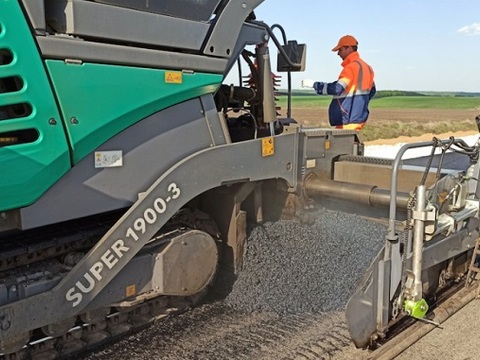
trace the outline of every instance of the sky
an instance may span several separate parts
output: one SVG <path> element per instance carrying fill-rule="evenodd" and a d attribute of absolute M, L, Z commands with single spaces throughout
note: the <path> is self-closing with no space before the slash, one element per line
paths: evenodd
<path fill-rule="evenodd" d="M 310 78 L 316 81 L 332 82 L 336 80 L 341 70 L 341 60 L 336 53 L 331 51 L 342 35 L 354 35 L 359 43 L 358 51 L 363 59 L 374 68 L 377 90 L 438 91 L 451 91 L 480 92 L 480 0 L 370 0 L 366 1 L 352 0 L 298 0 L 294 1 L 280 0 L 266 0 L 255 9 L 256 18 L 270 25 L 279 24 L 285 29 L 288 39 L 307 44 L 306 72 L 292 74 L 292 88 L 300 88 L 301 79 Z M 270 49 L 272 59 L 276 59 L 277 52 L 272 41 Z M 281 88 L 286 88 L 286 74 L 283 75 Z M 275 35 L 282 42 L 282 37 L 277 28 Z M 274 60 L 273 70 L 275 73 L 276 65 Z"/>

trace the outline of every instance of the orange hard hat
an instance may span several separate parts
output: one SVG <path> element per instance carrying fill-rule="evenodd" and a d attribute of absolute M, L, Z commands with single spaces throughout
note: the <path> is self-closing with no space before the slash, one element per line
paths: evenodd
<path fill-rule="evenodd" d="M 337 45 L 331 50 L 334 51 L 338 51 L 341 47 L 346 46 L 356 46 L 358 45 L 358 41 L 352 36 L 350 35 L 346 35 L 342 37 L 341 37 Z"/>

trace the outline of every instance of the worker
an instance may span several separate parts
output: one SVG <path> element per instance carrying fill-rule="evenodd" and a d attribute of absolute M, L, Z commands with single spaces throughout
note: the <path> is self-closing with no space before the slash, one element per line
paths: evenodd
<path fill-rule="evenodd" d="M 374 72 L 371 66 L 361 59 L 358 51 L 358 41 L 352 35 L 347 35 L 340 38 L 339 42 L 332 50 L 338 54 L 343 60 L 342 65 L 343 69 L 340 74 L 338 80 L 331 83 L 320 82 L 316 82 L 310 79 L 306 79 L 302 81 L 302 87 L 309 88 L 313 88 L 320 95 L 333 95 L 332 101 L 329 107 L 329 124 L 338 128 L 360 130 L 365 126 L 369 113 L 368 106 L 371 99 L 375 94 L 376 90 L 374 79 Z"/>

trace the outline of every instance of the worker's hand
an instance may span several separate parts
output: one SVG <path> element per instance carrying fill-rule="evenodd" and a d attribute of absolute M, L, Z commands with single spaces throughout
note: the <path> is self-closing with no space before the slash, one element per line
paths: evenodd
<path fill-rule="evenodd" d="M 313 88 L 314 85 L 314 81 L 311 79 L 305 79 L 301 81 L 301 87 L 306 88 Z"/>

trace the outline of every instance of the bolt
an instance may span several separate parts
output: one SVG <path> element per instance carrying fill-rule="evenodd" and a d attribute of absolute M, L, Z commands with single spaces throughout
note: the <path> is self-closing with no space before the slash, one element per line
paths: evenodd
<path fill-rule="evenodd" d="M 52 125 L 56 125 L 57 123 L 56 119 L 52 118 L 49 119 L 49 124 Z"/>
<path fill-rule="evenodd" d="M 245 2 L 243 3 L 242 4 L 242 8 L 245 8 L 243 9 L 247 8 L 247 4 Z"/>
<path fill-rule="evenodd" d="M 78 119 L 76 117 L 72 117 L 70 120 L 71 123 L 75 125 L 78 124 Z"/>

